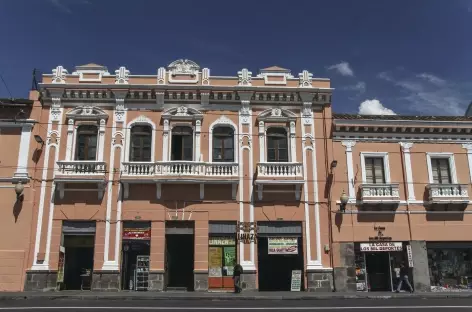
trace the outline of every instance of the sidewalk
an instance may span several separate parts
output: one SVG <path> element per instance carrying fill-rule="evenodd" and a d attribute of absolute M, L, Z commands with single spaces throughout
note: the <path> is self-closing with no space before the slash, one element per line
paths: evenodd
<path fill-rule="evenodd" d="M 11 300 L 118 300 L 321 300 L 344 299 L 434 299 L 461 298 L 472 298 L 472 292 L 449 292 L 409 293 L 374 292 L 368 293 L 361 292 L 355 293 L 346 293 L 326 292 L 322 293 L 312 292 L 258 292 L 248 291 L 240 294 L 211 292 L 128 292 L 124 291 L 120 292 L 69 291 L 62 291 L 60 292 L 0 292 L 0 301 Z"/>

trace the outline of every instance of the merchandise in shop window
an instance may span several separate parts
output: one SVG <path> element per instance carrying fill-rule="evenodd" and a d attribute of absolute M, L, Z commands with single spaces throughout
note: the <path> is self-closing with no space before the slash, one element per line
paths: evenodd
<path fill-rule="evenodd" d="M 430 276 L 432 289 L 435 291 L 454 291 L 472 289 L 472 266 L 471 261 L 472 257 L 472 249 L 428 249 L 428 258 L 430 270 Z"/>

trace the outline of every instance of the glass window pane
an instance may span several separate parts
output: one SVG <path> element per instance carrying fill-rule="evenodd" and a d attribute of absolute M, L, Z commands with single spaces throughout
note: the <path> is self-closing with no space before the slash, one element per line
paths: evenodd
<path fill-rule="evenodd" d="M 288 144 L 287 143 L 287 139 L 285 138 L 279 138 L 278 140 L 278 144 L 280 148 L 287 148 Z"/>
<path fill-rule="evenodd" d="M 88 142 L 90 146 L 96 147 L 97 145 L 97 136 L 95 135 L 91 135 L 89 136 L 89 140 Z"/>
<path fill-rule="evenodd" d="M 269 149 L 268 150 L 267 159 L 269 162 L 273 162 L 276 161 L 275 153 L 275 149 L 271 148 Z"/>
<path fill-rule="evenodd" d="M 279 148 L 278 153 L 279 158 L 278 161 L 283 162 L 287 162 L 288 160 L 288 150 L 286 149 Z"/>
<path fill-rule="evenodd" d="M 222 139 L 219 137 L 214 137 L 214 139 L 213 143 L 215 148 L 221 148 L 222 143 Z"/>
<path fill-rule="evenodd" d="M 231 137 L 226 137 L 224 140 L 224 147 L 227 148 L 232 147 L 233 145 L 233 138 Z"/>
<path fill-rule="evenodd" d="M 225 161 L 233 161 L 234 159 L 234 153 L 232 148 L 227 148 L 229 149 L 225 149 L 224 153 L 224 157 Z"/>
<path fill-rule="evenodd" d="M 88 150 L 88 155 L 87 160 L 96 160 L 96 148 L 94 147 L 89 147 Z"/>
<path fill-rule="evenodd" d="M 216 148 L 214 149 L 213 150 L 213 161 L 222 161 L 223 157 L 223 155 L 221 155 L 221 149 Z"/>
<path fill-rule="evenodd" d="M 191 136 L 185 136 L 181 139 L 183 140 L 183 144 L 184 148 L 188 148 L 193 149 L 193 137 Z"/>
<path fill-rule="evenodd" d="M 193 148 L 184 148 L 184 155 L 183 160 L 192 161 L 193 159 Z"/>

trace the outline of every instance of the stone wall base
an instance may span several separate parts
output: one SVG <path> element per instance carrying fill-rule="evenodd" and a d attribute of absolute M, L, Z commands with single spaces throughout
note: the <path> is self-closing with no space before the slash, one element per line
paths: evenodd
<path fill-rule="evenodd" d="M 97 291 L 120 291 L 120 271 L 93 271 L 92 280 L 92 290 Z"/>
<path fill-rule="evenodd" d="M 356 292 L 357 290 L 356 280 L 355 257 L 354 242 L 344 242 L 342 243 L 336 243 L 333 247 L 333 252 L 340 253 L 334 256 L 339 257 L 339 263 L 334 266 L 333 277 L 334 275 L 334 285 L 335 291 L 340 292 Z"/>
<path fill-rule="evenodd" d="M 256 286 L 257 277 L 256 272 L 244 272 L 241 276 L 241 286 L 243 290 L 255 290 L 257 289 Z"/>
<path fill-rule="evenodd" d="M 208 291 L 208 272 L 194 272 L 194 291 L 195 291 L 199 292 Z"/>
<path fill-rule="evenodd" d="M 26 274 L 25 284 L 24 291 L 53 291 L 56 289 L 57 271 L 27 271 Z"/>
<path fill-rule="evenodd" d="M 306 272 L 307 280 L 307 291 L 312 292 L 329 292 L 333 291 L 333 275 L 332 271 L 320 270 L 311 270 Z"/>
<path fill-rule="evenodd" d="M 165 286 L 164 279 L 164 272 L 158 271 L 151 271 L 149 274 L 149 282 L 148 291 L 164 291 Z"/>

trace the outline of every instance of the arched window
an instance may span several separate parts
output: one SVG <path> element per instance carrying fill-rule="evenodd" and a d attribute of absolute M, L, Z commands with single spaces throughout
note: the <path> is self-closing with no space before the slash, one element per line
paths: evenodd
<path fill-rule="evenodd" d="M 97 126 L 91 125 L 80 125 L 77 129 L 76 157 L 76 160 L 84 160 L 93 161 L 97 159 L 97 138 L 98 130 Z"/>
<path fill-rule="evenodd" d="M 171 145 L 172 143 L 171 154 L 171 160 L 178 160 L 193 161 L 193 131 L 191 127 L 185 126 L 177 126 L 172 129 L 172 138 Z"/>
<path fill-rule="evenodd" d="M 213 157 L 212 155 L 213 162 L 234 162 L 234 130 L 230 127 L 216 127 L 213 131 Z"/>
<path fill-rule="evenodd" d="M 287 131 L 283 128 L 269 128 L 267 131 L 267 162 L 289 162 L 288 155 L 288 146 Z"/>
<path fill-rule="evenodd" d="M 130 158 L 130 161 L 138 161 L 147 162 L 151 161 L 152 136 L 152 128 L 147 125 L 139 125 L 137 126 L 133 126 L 131 130 Z"/>

